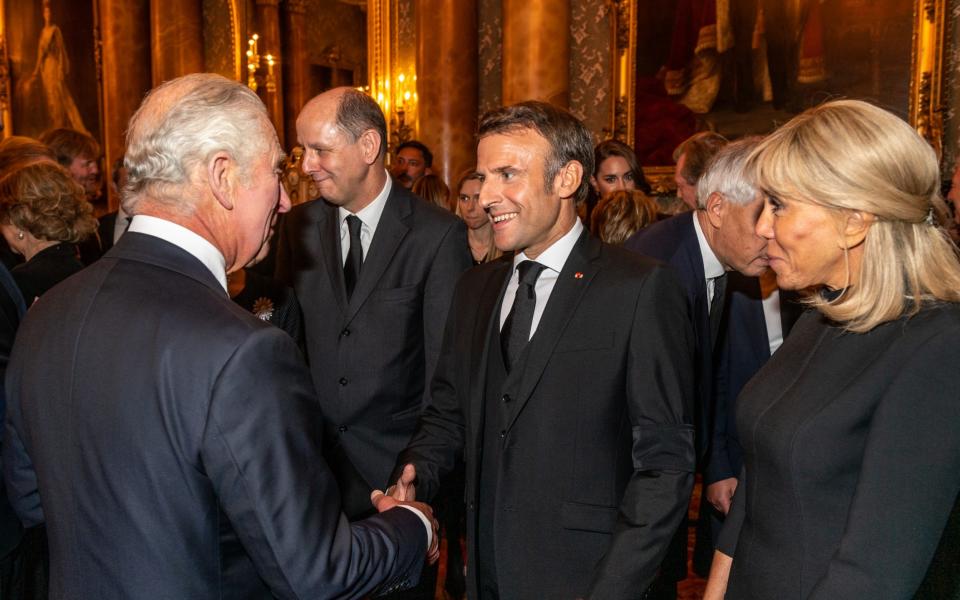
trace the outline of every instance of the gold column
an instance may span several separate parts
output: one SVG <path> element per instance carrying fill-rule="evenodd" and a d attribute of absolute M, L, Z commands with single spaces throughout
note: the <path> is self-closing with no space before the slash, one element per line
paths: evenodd
<path fill-rule="evenodd" d="M 285 130 L 283 110 L 283 80 L 282 76 L 283 66 L 289 57 L 281 55 L 280 33 L 279 0 L 255 0 L 255 20 L 258 33 L 260 37 L 260 54 L 264 62 L 266 54 L 271 54 L 279 63 L 281 68 L 274 67 L 274 73 L 276 85 L 275 90 L 267 90 L 265 85 L 259 89 L 264 91 L 261 95 L 267 108 L 274 126 L 277 132 L 280 144 L 284 148 L 284 134 Z M 297 61 L 303 57 L 295 57 Z"/>
<path fill-rule="evenodd" d="M 204 49 L 202 27 L 203 23 L 202 4 L 199 0 L 150 0 L 150 20 L 152 75 L 152 81 L 154 86 L 183 75 L 204 71 Z"/>
<path fill-rule="evenodd" d="M 138 107 L 144 95 L 151 87 L 150 26 L 149 22 L 150 12 L 149 0 L 98 0 L 102 41 L 103 137 L 102 144 L 105 155 L 105 166 L 108 170 L 115 160 L 123 155 L 125 142 L 124 138 L 129 120 Z M 110 210 L 117 208 L 119 198 L 109 197 Z"/>
<path fill-rule="evenodd" d="M 569 107 L 569 57 L 570 13 L 569 0 L 502 0 L 503 38 L 502 47 L 503 103 L 508 104 L 531 99 L 546 101 L 563 108 Z"/>
<path fill-rule="evenodd" d="M 455 185 L 455 179 L 464 169 L 475 167 L 476 133 L 478 105 L 478 50 L 477 7 L 476 0 L 459 0 L 453 3 L 446 0 L 419 0 L 417 7 L 417 87 L 420 114 L 428 116 L 420 120 L 420 139 L 434 152 L 434 171 L 451 185 Z"/>
<path fill-rule="evenodd" d="M 297 138 L 295 125 L 297 116 L 302 108 L 310 98 L 310 66 L 308 58 L 306 24 L 305 20 L 306 8 L 306 0 L 287 0 L 285 4 L 284 19 L 283 59 L 282 66 L 284 85 L 285 132 L 286 138 L 292 147 L 296 142 Z"/>

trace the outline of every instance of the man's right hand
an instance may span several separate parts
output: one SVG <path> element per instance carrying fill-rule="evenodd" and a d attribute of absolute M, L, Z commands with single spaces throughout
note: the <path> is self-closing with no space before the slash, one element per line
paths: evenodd
<path fill-rule="evenodd" d="M 428 561 L 431 565 L 439 559 L 439 525 L 430 506 L 424 503 L 415 501 L 416 494 L 414 482 L 416 478 L 416 471 L 413 464 L 407 464 L 396 484 L 388 488 L 386 493 L 380 490 L 374 490 L 371 495 L 371 501 L 379 513 L 400 506 L 407 506 L 420 512 L 429 520 L 432 530 L 428 552 Z"/>
<path fill-rule="evenodd" d="M 720 512 L 725 515 L 729 512 L 734 494 L 738 485 L 738 481 L 736 477 L 731 477 L 709 484 L 706 489 L 706 499 Z"/>

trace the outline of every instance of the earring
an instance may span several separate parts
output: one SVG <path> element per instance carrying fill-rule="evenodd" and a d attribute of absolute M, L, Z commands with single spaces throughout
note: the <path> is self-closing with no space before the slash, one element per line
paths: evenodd
<path fill-rule="evenodd" d="M 19 240 L 23 240 L 24 238 L 24 234 L 22 231 L 18 231 L 17 234 L 17 239 Z"/>

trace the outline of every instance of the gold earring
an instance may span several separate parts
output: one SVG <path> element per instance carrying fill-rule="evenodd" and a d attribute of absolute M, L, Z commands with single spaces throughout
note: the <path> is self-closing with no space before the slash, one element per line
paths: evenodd
<path fill-rule="evenodd" d="M 24 238 L 24 234 L 22 231 L 18 231 L 17 234 L 17 239 L 19 240 L 23 240 Z"/>

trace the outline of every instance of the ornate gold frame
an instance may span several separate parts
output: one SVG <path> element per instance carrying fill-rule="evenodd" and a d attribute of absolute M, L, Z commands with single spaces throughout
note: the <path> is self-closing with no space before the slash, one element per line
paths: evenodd
<path fill-rule="evenodd" d="M 911 55 L 912 59 L 909 110 L 909 121 L 940 153 L 944 129 L 943 116 L 944 42 L 948 0 L 914 0 L 914 24 Z M 610 130 L 615 138 L 631 143 L 634 138 L 635 109 L 634 73 L 636 69 L 637 28 L 636 9 L 639 0 L 606 0 L 611 9 L 613 73 L 611 84 L 612 102 Z M 644 166 L 644 172 L 656 192 L 663 193 L 675 189 L 672 166 Z"/>

